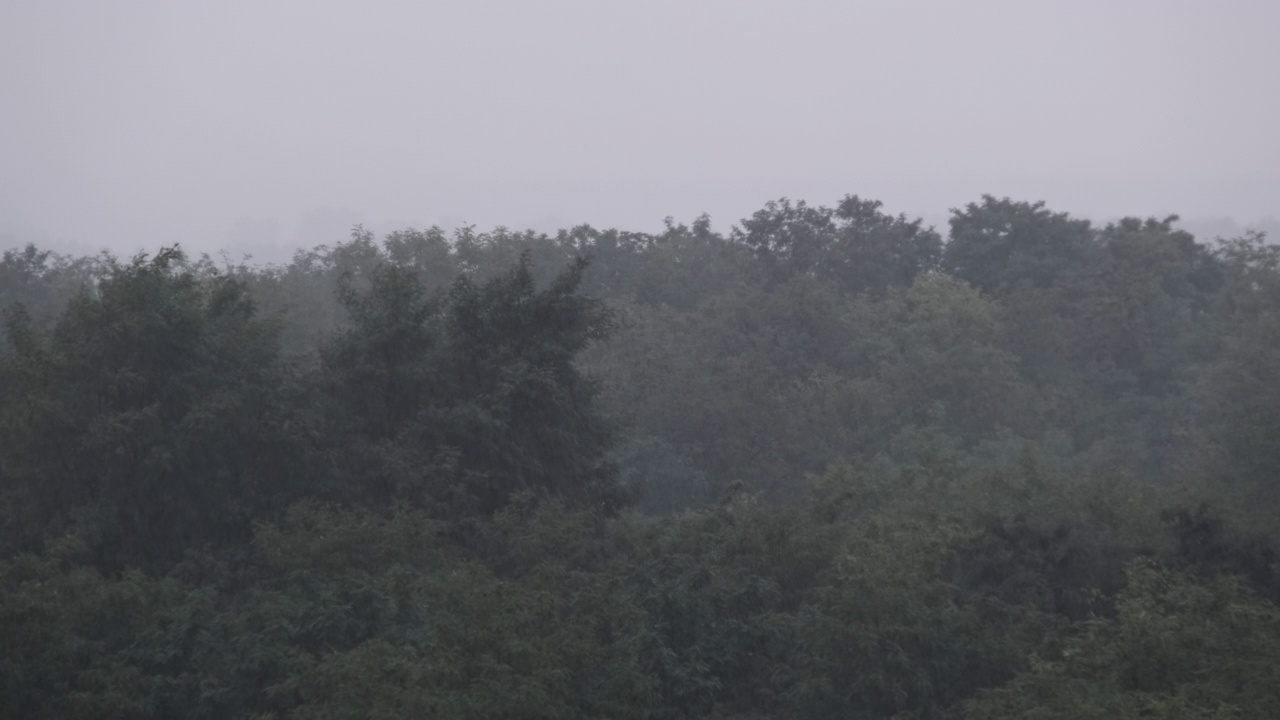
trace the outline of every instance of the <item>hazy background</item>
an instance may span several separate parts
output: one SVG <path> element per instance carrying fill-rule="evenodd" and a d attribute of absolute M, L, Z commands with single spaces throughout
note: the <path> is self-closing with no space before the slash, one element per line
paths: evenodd
<path fill-rule="evenodd" d="M 177 241 L 195 250 L 227 249 L 266 260 L 286 259 L 292 247 L 342 240 L 357 221 L 377 231 L 412 225 L 555 228 L 580 222 L 653 231 L 667 215 L 686 221 L 705 211 L 722 230 L 780 195 L 828 205 L 847 192 L 884 200 L 889 208 L 944 223 L 947 210 L 987 193 L 1047 201 L 1052 208 L 1103 220 L 1123 214 L 1180 214 L 1200 232 L 1227 232 L 1280 216 L 1280 2 L 1197 2 L 1120 0 L 1056 2 L 565 2 L 95 2 L 2 0 L 0 12 L 0 249 L 28 242 L 78 253 L 108 247 L 120 253 Z"/>

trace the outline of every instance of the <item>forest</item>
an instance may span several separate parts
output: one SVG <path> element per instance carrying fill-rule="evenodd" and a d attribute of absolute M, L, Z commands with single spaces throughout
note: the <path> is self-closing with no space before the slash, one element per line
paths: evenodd
<path fill-rule="evenodd" d="M 1036 718 L 1042 720 L 1280 718 L 1280 247 L 1254 231 L 1235 238 L 1193 238 L 1173 216 L 1097 223 L 1032 202 L 987 196 L 953 211 L 941 230 L 852 194 L 829 208 L 781 198 L 722 232 L 705 216 L 651 234 L 578 226 L 556 232 L 412 229 L 299 251 L 287 265 L 187 253 L 178 244 L 131 257 L 70 257 L 32 246 L 3 252 L 0 272 L 0 717 L 309 720 L 420 718 L 601 719 Z"/>

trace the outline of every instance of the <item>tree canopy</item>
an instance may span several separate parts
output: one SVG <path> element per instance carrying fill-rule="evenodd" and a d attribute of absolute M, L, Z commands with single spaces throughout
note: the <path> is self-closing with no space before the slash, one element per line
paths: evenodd
<path fill-rule="evenodd" d="M 380 239 L 357 227 L 348 242 L 299 252 L 288 265 L 258 267 L 189 256 L 176 246 L 129 258 L 70 258 L 29 246 L 0 258 L 0 716 L 82 718 L 815 718 L 1260 718 L 1280 715 L 1280 494 L 1280 252 L 1260 234 L 1208 240 L 1180 229 L 1177 218 L 1125 218 L 1100 226 L 1038 203 L 988 197 L 952 211 L 947 235 L 853 194 L 829 208 L 781 198 L 723 233 L 705 216 L 650 234 L 580 225 L 557 232 L 406 229 Z"/>

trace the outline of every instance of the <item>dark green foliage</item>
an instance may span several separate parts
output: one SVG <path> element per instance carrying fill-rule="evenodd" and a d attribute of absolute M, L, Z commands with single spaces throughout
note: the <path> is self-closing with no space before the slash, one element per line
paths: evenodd
<path fill-rule="evenodd" d="M 584 279 L 584 288 L 593 295 L 609 299 L 627 299 L 646 306 L 667 306 L 688 311 L 716 296 L 723 288 L 751 283 L 760 275 L 748 248 L 728 241 L 711 230 L 710 218 L 703 215 L 690 226 L 678 224 L 668 218 L 664 232 L 654 235 L 597 230 L 586 225 L 560 232 L 556 242 L 565 250 L 592 259 L 592 269 Z"/>
<path fill-rule="evenodd" d="M 549 557 L 524 566 L 521 578 L 501 579 L 484 563 L 458 558 L 439 546 L 437 525 L 420 514 L 399 509 L 384 517 L 306 504 L 293 508 L 283 526 L 259 531 L 254 561 L 261 566 L 257 585 L 226 605 L 215 604 L 210 593 L 133 573 L 111 581 L 92 571 L 26 555 L 0 565 L 0 625 L 3 708 L 19 717 L 237 718 L 250 716 L 303 718 L 437 716 L 466 718 L 521 717 L 636 717 L 655 692 L 640 663 L 651 640 L 619 581 L 600 575 L 587 576 Z M 547 509 L 507 529 L 531 544 L 563 522 L 575 537 L 583 520 Z"/>
<path fill-rule="evenodd" d="M 1049 211 L 1042 203 L 1015 202 L 1008 198 L 999 199 L 988 195 L 979 203 L 971 203 L 962 210 L 953 210 L 950 238 L 942 258 L 942 268 L 950 274 L 973 285 L 984 293 L 1006 294 L 1021 287 L 1045 289 L 1071 281 L 1091 265 L 1097 252 L 1095 234 L 1088 221 Z"/>
<path fill-rule="evenodd" d="M 1280 603 L 1280 552 L 1274 538 L 1261 533 L 1243 533 L 1229 525 L 1224 517 L 1214 512 L 1205 504 L 1193 511 L 1183 508 L 1170 509 L 1161 514 L 1168 526 L 1172 544 L 1168 552 L 1169 562 L 1176 566 L 1190 569 L 1206 576 L 1229 574 L 1237 576 L 1247 581 L 1255 592 L 1273 602 Z"/>
<path fill-rule="evenodd" d="M 1226 576 L 1205 585 L 1146 560 L 1136 560 L 1128 568 L 1128 585 L 1118 598 L 1116 619 L 1088 621 L 1055 661 L 1039 661 L 1005 688 L 989 691 L 964 706 L 963 717 L 973 719 L 1023 717 L 1054 719 L 1172 718 L 1273 718 L 1280 708 L 1280 608 L 1249 593 L 1237 580 Z"/>
<path fill-rule="evenodd" d="M 410 270 L 399 266 L 386 266 L 374 270 L 367 279 L 368 289 L 362 293 L 354 287 L 356 280 L 351 273 L 339 278 L 338 294 L 351 319 L 351 327 L 328 344 L 323 355 L 328 375 L 328 389 L 345 425 L 341 432 L 358 434 L 374 442 L 395 438 L 435 394 L 432 386 L 441 384 L 431 371 L 440 335 L 437 325 L 438 303 L 427 297 L 423 288 Z"/>
<path fill-rule="evenodd" d="M 1280 716 L 1280 563 L 1275 506 L 1280 464 L 1280 253 L 1256 234 L 1206 247 L 1167 219 L 1124 219 L 1101 228 L 1038 204 L 989 197 L 953 212 L 950 241 L 875 202 L 848 195 L 832 209 L 779 200 L 721 235 L 706 216 L 650 234 L 578 226 L 558 233 L 404 230 L 379 241 L 359 227 L 345 244 L 299 253 L 288 266 L 261 268 L 185 258 L 176 248 L 129 261 L 68 259 L 30 248 L 0 258 L 5 337 L 0 349 L 0 717 L 247 718 L 1005 718 L 1256 718 Z"/>
<path fill-rule="evenodd" d="M 1222 335 L 1222 348 L 1202 380 L 1199 402 L 1209 419 L 1205 433 L 1215 455 L 1216 466 L 1239 491 L 1258 493 L 1258 501 L 1271 505 L 1277 498 L 1280 458 L 1280 352 L 1280 254 L 1280 248 L 1256 234 L 1222 244 L 1217 254 L 1227 277 L 1225 292 L 1226 315 Z"/>
<path fill-rule="evenodd" d="M 59 314 L 67 303 L 84 284 L 95 282 L 104 270 L 98 258 L 72 258 L 55 254 L 29 244 L 21 249 L 5 250 L 0 257 L 0 311 L 8 312 L 19 306 L 39 326 L 46 324 Z M 11 350 L 8 336 L 0 336 L 0 352 Z"/>
<path fill-rule="evenodd" d="M 396 498 L 440 504 L 455 512 L 493 513 L 513 494 L 531 490 L 616 509 L 623 501 L 606 458 L 611 434 L 595 408 L 596 387 L 573 363 L 590 341 L 605 337 L 611 316 L 599 302 L 578 292 L 586 261 L 577 261 L 541 291 L 536 288 L 529 254 L 506 273 L 480 284 L 461 276 L 446 293 L 429 298 L 411 270 L 393 265 L 371 272 L 365 292 L 357 291 L 348 278 L 339 287 L 352 327 L 328 344 L 323 354 L 329 431 L 336 452 L 359 463 L 347 475 L 365 478 L 339 491 L 339 497 L 378 504 Z"/>
<path fill-rule="evenodd" d="M 786 707 L 785 686 L 780 675 L 796 657 L 800 619 L 797 613 L 822 582 L 831 563 L 838 529 L 805 527 L 801 513 L 775 511 L 746 495 L 728 499 L 724 506 L 666 524 L 636 523 L 624 538 L 628 546 L 624 556 L 637 598 L 662 645 L 652 661 L 652 670 L 661 682 L 663 717 L 697 717 L 717 709 L 727 712 L 776 712 Z"/>
<path fill-rule="evenodd" d="M 610 329 L 610 315 L 600 302 L 578 293 L 587 261 L 578 260 L 540 293 L 535 287 L 528 254 L 508 273 L 480 286 L 462 277 L 450 291 L 446 318 L 448 350 L 442 369 L 449 405 L 442 410 L 447 444 L 460 450 L 463 466 L 484 475 L 487 486 L 480 494 L 483 507 L 498 508 L 512 493 L 529 490 L 589 500 L 616 509 L 622 500 L 613 487 L 613 471 L 604 461 L 610 434 L 595 410 L 596 387 L 573 363 L 590 341 L 602 339 Z"/>
<path fill-rule="evenodd" d="M 1010 522 L 1000 519 L 990 521 L 982 534 L 957 548 L 951 563 L 951 575 L 959 586 L 1013 605 L 1029 605 L 1043 612 L 1060 614 L 1073 621 L 1086 620 L 1092 615 L 1112 612 L 1107 604 L 1123 585 L 1123 567 L 1136 550 L 1109 539 L 1106 527 L 1077 527 L 1065 524 L 1042 528 L 1024 516 Z"/>
<path fill-rule="evenodd" d="M 283 377 L 276 363 L 275 328 L 259 320 L 242 286 L 229 279 L 203 283 L 179 265 L 184 256 L 170 248 L 151 258 L 140 256 L 125 265 L 114 264 L 96 287 L 82 289 L 45 338 L 18 314 L 9 328 L 17 352 L 5 361 L 0 424 L 7 440 L 0 447 L 0 465 L 8 479 L 4 490 L 14 511 L 14 540 L 29 548 L 46 534 L 73 531 L 83 535 L 103 567 L 141 566 L 155 568 L 180 558 L 185 548 L 244 540 L 252 523 L 287 502 L 298 458 L 287 432 L 287 411 L 277 404 Z"/>
<path fill-rule="evenodd" d="M 1008 678 L 1021 662 L 1021 649 L 1012 635 L 991 632 L 993 626 L 1008 625 L 1008 621 L 963 598 L 957 590 L 938 576 L 948 548 L 964 530 L 946 523 L 927 524 L 914 518 L 892 514 L 867 520 L 858 530 L 838 561 L 835 581 L 807 611 L 803 655 L 792 669 L 796 681 L 791 693 L 802 717 L 892 717 L 902 712 L 917 717 L 936 717 L 955 702 L 971 695 L 978 688 L 994 686 Z"/>
<path fill-rule="evenodd" d="M 1103 254 L 1079 305 L 1082 316 L 1078 321 L 1077 352 L 1097 363 L 1109 362 L 1112 366 L 1135 373 L 1145 392 L 1167 390 L 1175 383 L 1187 381 L 1190 368 L 1210 358 L 1214 348 L 1212 329 L 1206 321 L 1215 305 L 1215 292 L 1221 287 L 1221 273 L 1215 259 L 1187 233 L 1172 228 L 1176 215 L 1162 220 L 1127 218 L 1104 228 L 1099 237 Z"/>
<path fill-rule="evenodd" d="M 903 215 L 892 217 L 881 212 L 882 203 L 847 195 L 835 208 L 811 208 L 802 201 L 793 204 L 787 199 L 769 203 L 734 231 L 734 240 L 751 248 L 772 277 L 778 280 L 806 276 L 830 281 L 844 292 L 851 294 L 864 293 L 882 297 L 890 287 L 906 287 L 920 274 L 936 268 L 942 249 L 942 238 L 931 229 L 924 228 L 920 220 L 910 221 Z"/>
<path fill-rule="evenodd" d="M 208 651 L 207 628 L 213 614 L 214 599 L 210 593 L 193 591 L 172 580 L 155 580 L 133 571 L 111 579 L 75 562 L 87 549 L 73 539 L 65 538 L 52 545 L 44 556 L 20 555 L 0 563 L 0 706 L 6 717 L 123 718 L 198 717 L 191 710 L 214 700 L 215 688 L 202 685 L 190 671 Z"/>

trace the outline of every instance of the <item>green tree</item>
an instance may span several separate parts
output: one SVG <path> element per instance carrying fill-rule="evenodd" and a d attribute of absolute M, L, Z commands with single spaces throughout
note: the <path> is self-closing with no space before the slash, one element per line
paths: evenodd
<path fill-rule="evenodd" d="M 844 197 L 835 208 L 811 207 L 802 201 L 793 204 L 787 199 L 771 202 L 733 231 L 734 240 L 751 248 L 773 276 L 778 279 L 808 275 L 834 282 L 843 292 L 850 294 L 867 293 L 882 297 L 889 288 L 908 286 L 917 276 L 936 267 L 943 246 L 940 236 L 930 228 L 924 228 L 921 220 L 909 221 L 905 215 L 891 216 L 881 212 L 882 203 L 850 195 Z"/>
<path fill-rule="evenodd" d="M 541 292 L 535 287 L 530 255 L 523 255 L 519 263 L 504 275 L 480 286 L 463 277 L 451 288 L 445 317 L 447 345 L 441 370 L 450 399 L 440 416 L 448 445 L 458 449 L 465 468 L 484 474 L 486 487 L 480 494 L 484 507 L 497 508 L 513 493 L 528 490 L 581 499 L 615 508 L 620 504 L 613 468 L 605 461 L 612 435 L 597 407 L 598 385 L 579 370 L 575 359 L 593 341 L 603 339 L 612 327 L 611 314 L 602 303 L 579 292 L 588 261 L 578 259 Z"/>
<path fill-rule="evenodd" d="M 1222 281 L 1220 268 L 1214 257 L 1187 232 L 1174 229 L 1175 215 L 1158 220 L 1129 218 L 1110 224 L 1100 234 L 1103 257 L 1081 300 L 1082 314 L 1072 334 L 1079 355 L 1137 373 L 1146 392 L 1167 391 L 1173 383 L 1187 380 L 1186 374 L 1209 358 L 1215 348 L 1215 331 L 1211 318 Z"/>
<path fill-rule="evenodd" d="M 75 297 L 46 338 L 19 315 L 13 316 L 9 336 L 19 350 L 0 367 L 0 427 L 6 440 L 0 447 L 6 494 L 18 518 L 13 525 L 18 543 L 30 547 L 46 534 L 74 530 L 88 539 L 98 561 L 109 567 L 136 565 L 154 569 L 180 558 L 187 548 L 247 539 L 251 522 L 278 507 L 297 489 L 289 486 L 302 470 L 280 398 L 284 376 L 277 362 L 276 328 L 258 319 L 242 285 L 227 278 L 204 282 L 180 266 L 185 256 L 175 247 L 149 258 L 141 254 L 126 264 L 113 263 L 100 283 Z"/>
<path fill-rule="evenodd" d="M 1029 203 L 985 195 L 980 203 L 970 203 L 963 210 L 952 210 L 950 237 L 942 257 L 943 270 L 986 293 L 1005 294 L 1022 286 L 1045 289 L 1068 280 L 1091 267 L 1097 248 L 1090 222 L 1047 210 L 1043 202 Z"/>
<path fill-rule="evenodd" d="M 43 328 L 53 321 L 82 286 L 96 282 L 103 270 L 98 258 L 74 258 L 39 249 L 35 245 L 29 244 L 20 249 L 5 250 L 0 257 L 0 312 L 20 304 L 23 313 L 28 315 L 36 328 Z M 0 336 L 0 354 L 12 350 L 5 336 Z"/>
<path fill-rule="evenodd" d="M 1268 244 L 1263 236 L 1256 234 L 1221 244 L 1217 252 L 1227 275 L 1221 351 L 1199 381 L 1198 400 L 1208 420 L 1206 431 L 1212 450 L 1212 466 L 1236 489 L 1259 494 L 1270 509 L 1278 498 L 1280 467 L 1280 353 L 1280 246 Z"/>
<path fill-rule="evenodd" d="M 496 510 L 515 492 L 534 491 L 615 507 L 621 502 L 613 470 L 606 458 L 612 435 L 596 406 L 597 385 L 577 368 L 576 358 L 593 340 L 603 338 L 612 323 L 604 305 L 578 291 L 587 263 L 577 261 L 541 291 L 535 285 L 529 254 L 505 274 L 480 284 L 462 275 L 444 295 L 428 299 L 412 272 L 392 266 L 371 274 L 365 292 L 344 284 L 341 296 L 354 324 L 325 348 L 325 385 L 330 407 L 329 435 L 336 450 L 371 466 L 353 471 L 368 478 L 351 491 L 375 502 L 405 495 L 406 481 L 426 492 L 408 499 L 448 502 L 444 495 L 458 491 L 470 497 L 484 513 Z M 400 470 L 419 477 L 405 479 Z M 356 446 L 366 448 L 351 456 Z"/>
<path fill-rule="evenodd" d="M 1127 587 L 1120 595 L 1116 620 L 1095 619 L 1085 624 L 1082 633 L 1065 646 L 1060 658 L 1039 661 L 1005 687 L 988 691 L 964 706 L 964 717 L 973 719 L 1023 717 L 1054 719 L 1195 718 L 1214 719 L 1275 717 L 1280 711 L 1280 614 L 1275 605 L 1253 595 L 1236 579 L 1227 575 L 1203 583 L 1142 558 L 1130 562 Z"/>

